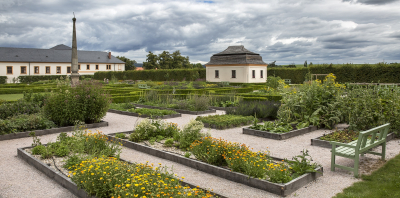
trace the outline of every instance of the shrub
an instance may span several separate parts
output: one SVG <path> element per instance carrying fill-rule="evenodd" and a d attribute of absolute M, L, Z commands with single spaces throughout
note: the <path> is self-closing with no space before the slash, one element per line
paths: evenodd
<path fill-rule="evenodd" d="M 119 133 L 114 136 L 121 139 L 127 139 L 126 134 L 123 133 Z"/>
<path fill-rule="evenodd" d="M 69 150 L 68 146 L 62 144 L 55 150 L 55 154 L 60 157 L 62 157 L 67 156 L 70 152 L 70 148 Z"/>
<path fill-rule="evenodd" d="M 179 130 L 176 123 L 167 123 L 161 120 L 144 119 L 135 127 L 135 131 L 131 133 L 130 137 L 130 141 L 138 142 L 144 140 L 148 140 L 151 138 L 159 136 L 168 137 L 173 137 L 174 135 L 175 134 L 179 132 Z"/>
<path fill-rule="evenodd" d="M 192 120 L 186 125 L 185 125 L 179 136 L 180 136 L 179 145 L 180 148 L 182 149 L 186 149 L 195 141 L 199 139 L 205 135 L 200 133 L 204 126 L 202 122 L 194 120 Z"/>
<path fill-rule="evenodd" d="M 232 127 L 235 127 L 248 124 L 255 119 L 254 118 L 253 116 L 249 116 L 233 115 L 225 114 L 227 115 L 215 115 L 203 116 L 199 116 L 195 119 L 198 121 L 202 121 L 201 122 L 210 124 L 212 126 L 213 124 L 216 128 L 220 129 Z"/>
<path fill-rule="evenodd" d="M 192 101 L 193 105 L 193 110 L 196 111 L 203 111 L 208 109 L 209 107 L 210 100 L 209 97 L 208 97 L 204 95 L 200 95 L 202 96 L 195 95 L 191 101 Z"/>
<path fill-rule="evenodd" d="M 46 148 L 44 145 L 39 145 L 35 146 L 32 150 L 32 154 L 35 155 L 41 155 L 45 152 Z"/>
<path fill-rule="evenodd" d="M 167 139 L 164 143 L 164 146 L 171 147 L 174 145 L 174 141 L 173 138 L 171 138 Z"/>
<path fill-rule="evenodd" d="M 39 114 L 32 114 L 30 115 L 22 114 L 10 118 L 5 120 L 0 120 L 0 135 L 7 134 L 15 132 L 20 132 L 34 130 L 49 129 L 57 126 L 53 123 L 53 122 L 44 117 L 43 115 Z"/>
<path fill-rule="evenodd" d="M 226 110 L 226 114 L 238 115 L 247 116 L 252 116 L 256 115 L 258 119 L 259 118 L 276 118 L 277 116 L 277 112 L 279 108 L 280 104 L 280 102 L 267 101 L 243 101 L 239 103 L 238 107 L 234 108 L 231 108 Z"/>
<path fill-rule="evenodd" d="M 39 105 L 32 102 L 26 101 L 22 99 L 21 99 L 14 103 L 5 103 L 1 105 L 0 106 L 0 119 L 6 119 L 10 117 L 15 116 L 22 114 L 28 114 L 26 115 L 34 114 L 38 113 L 40 111 L 40 107 Z"/>
<path fill-rule="evenodd" d="M 81 81 L 81 83 L 75 87 L 72 88 L 68 86 L 61 87 L 59 92 L 52 93 L 46 101 L 43 109 L 44 109 L 45 114 L 48 118 L 56 123 L 61 126 L 72 125 L 77 121 L 89 123 L 99 122 L 105 115 L 108 109 L 111 102 L 110 100 L 110 96 L 104 92 L 101 88 L 101 84 L 93 81 Z"/>
<path fill-rule="evenodd" d="M 274 88 L 272 89 L 277 89 L 279 84 L 278 81 L 281 80 L 282 80 L 279 76 L 275 77 L 276 76 L 268 76 L 267 79 L 267 83 L 265 84 L 269 87 Z"/>

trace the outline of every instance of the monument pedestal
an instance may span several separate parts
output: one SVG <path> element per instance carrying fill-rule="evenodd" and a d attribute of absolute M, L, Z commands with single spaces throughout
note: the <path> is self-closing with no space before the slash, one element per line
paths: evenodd
<path fill-rule="evenodd" d="M 71 77 L 71 87 L 74 87 L 78 85 L 79 84 L 79 80 L 80 74 L 78 73 L 72 73 L 70 77 Z"/>

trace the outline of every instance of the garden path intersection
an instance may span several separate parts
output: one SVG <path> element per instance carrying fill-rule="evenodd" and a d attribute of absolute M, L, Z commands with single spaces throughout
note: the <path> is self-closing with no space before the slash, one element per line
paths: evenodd
<path fill-rule="evenodd" d="M 271 156 L 290 159 L 293 156 L 300 155 L 303 149 L 308 149 L 314 161 L 320 164 L 324 167 L 324 175 L 315 181 L 310 183 L 288 196 L 289 197 L 319 197 L 317 198 L 331 197 L 340 192 L 345 188 L 360 180 L 353 177 L 351 172 L 338 169 L 334 172 L 330 172 L 330 159 L 331 161 L 330 149 L 312 146 L 309 141 L 330 131 L 322 129 L 285 140 L 274 140 L 243 134 L 242 129 L 244 126 L 223 130 L 212 129 L 209 131 L 213 137 L 246 144 L 255 151 L 264 151 L 269 149 Z M 0 164 L 0 198 L 29 197 L 47 197 L 70 198 L 76 197 L 73 194 L 36 169 L 17 157 L 17 148 L 26 147 L 32 145 L 32 138 L 22 138 L 20 139 L 8 140 L 0 142 L 1 157 Z M 206 189 L 213 189 L 214 192 L 227 197 L 280 197 L 271 193 L 226 180 L 179 164 L 127 148 L 122 148 L 121 158 L 134 162 L 143 163 L 147 162 L 156 164 L 160 163 L 171 168 L 180 177 L 185 177 L 184 181 Z M 111 113 L 108 112 L 106 116 L 103 120 L 108 122 L 110 126 L 97 128 L 97 130 L 101 131 L 106 134 L 132 130 L 138 118 L 129 116 Z M 367 154 L 361 158 L 360 166 L 360 172 L 374 170 L 378 168 L 382 163 L 377 156 Z M 387 143 L 386 160 L 393 158 L 400 152 L 400 147 L 399 140 L 395 139 Z M 180 128 L 198 116 L 194 115 L 182 114 L 182 117 L 168 119 L 167 121 L 177 123 Z M 42 143 L 54 142 L 59 134 L 52 134 L 39 137 Z M 351 166 L 354 161 L 347 159 L 338 157 L 337 162 L 346 166 Z M 224 114 L 224 111 L 217 111 L 217 114 Z M 209 129 L 203 129 L 204 133 Z M 139 118 L 138 122 L 143 119 Z M 339 128 L 344 126 L 338 125 Z"/>

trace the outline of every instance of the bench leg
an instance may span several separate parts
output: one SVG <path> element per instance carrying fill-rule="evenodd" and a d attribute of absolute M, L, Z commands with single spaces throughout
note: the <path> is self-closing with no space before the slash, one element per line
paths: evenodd
<path fill-rule="evenodd" d="M 358 177 L 358 173 L 359 169 L 358 171 L 359 167 L 359 157 L 358 153 L 355 157 L 354 162 L 354 177 Z"/>
<path fill-rule="evenodd" d="M 382 154 L 381 159 L 384 160 L 385 160 L 386 150 L 386 143 L 385 141 L 382 145 Z"/>
<path fill-rule="evenodd" d="M 333 149 L 332 148 L 331 155 L 331 171 L 335 171 L 335 153 Z"/>

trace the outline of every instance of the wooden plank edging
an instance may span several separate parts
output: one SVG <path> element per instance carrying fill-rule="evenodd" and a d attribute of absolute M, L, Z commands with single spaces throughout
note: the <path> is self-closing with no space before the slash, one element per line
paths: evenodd
<path fill-rule="evenodd" d="M 317 127 L 315 126 L 310 126 L 305 128 L 289 131 L 291 132 L 283 133 L 271 133 L 267 131 L 264 131 L 247 128 L 243 128 L 243 134 L 245 134 L 257 136 L 265 138 L 279 140 L 284 140 L 293 137 L 301 135 L 317 130 Z"/>

